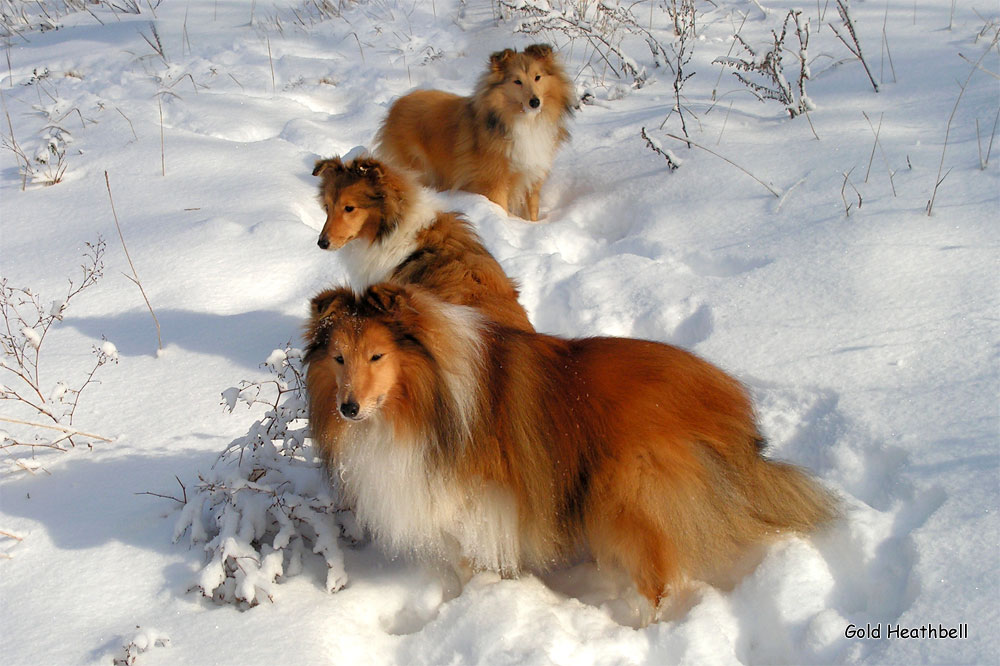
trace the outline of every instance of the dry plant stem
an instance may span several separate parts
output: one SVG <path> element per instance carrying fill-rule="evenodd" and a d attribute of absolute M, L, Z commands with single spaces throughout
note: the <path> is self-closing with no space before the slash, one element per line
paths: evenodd
<path fill-rule="evenodd" d="M 97 361 L 80 388 L 73 388 L 62 381 L 57 383 L 48 399 L 43 392 L 40 368 L 41 355 L 47 335 L 54 322 L 61 319 L 71 300 L 83 290 L 92 285 L 102 276 L 105 242 L 100 237 L 95 244 L 87 243 L 88 251 L 84 255 L 88 261 L 82 265 L 82 280 L 77 284 L 70 280 L 68 292 L 64 298 L 54 302 L 48 307 L 43 306 L 41 297 L 29 289 L 9 287 L 5 278 L 0 277 L 0 310 L 3 320 L 0 332 L 0 346 L 5 357 L 0 370 L 18 379 L 13 385 L 0 384 L 0 400 L 13 400 L 32 410 L 35 414 L 52 421 L 52 426 L 0 416 L 0 421 L 59 431 L 62 435 L 51 442 L 22 442 L 7 436 L 0 448 L 5 449 L 18 446 L 66 451 L 59 443 L 67 440 L 71 446 L 77 446 L 72 437 L 88 437 L 110 441 L 78 430 L 72 426 L 81 395 L 92 381 L 97 370 L 113 358 L 96 346 Z"/>
<path fill-rule="evenodd" d="M 986 55 L 990 52 L 1000 39 L 1000 30 L 994 36 L 989 45 L 983 52 L 970 71 L 968 76 L 965 81 L 960 87 L 960 92 L 947 121 L 946 128 L 945 139 L 935 183 L 933 188 L 931 197 L 927 204 L 926 211 L 928 216 L 932 215 L 937 192 L 940 185 L 950 172 L 946 173 L 942 177 L 943 166 L 949 138 L 951 125 L 960 102 L 969 83 L 973 75 Z"/>
<path fill-rule="evenodd" d="M 108 172 L 104 171 L 106 185 L 116 227 L 127 259 L 133 275 L 129 278 L 134 282 L 139 289 L 144 300 L 151 314 L 156 328 L 158 343 L 158 350 L 162 350 L 162 342 L 160 325 L 142 285 L 130 256 L 120 225 L 114 205 L 109 179 Z"/>
<path fill-rule="evenodd" d="M 893 83 L 897 82 L 896 74 L 889 46 L 886 28 L 887 27 L 888 5 L 888 1 L 884 17 L 882 32 L 882 42 L 883 52 L 882 71 L 880 73 L 880 79 L 884 84 L 884 63 L 885 57 L 887 54 L 893 79 Z"/>
<path fill-rule="evenodd" d="M 365 59 L 363 50 L 362 45 L 358 36 L 356 32 L 349 33 L 354 37 L 357 43 L 362 61 L 363 65 L 365 64 Z"/>
<path fill-rule="evenodd" d="M 1000 80 L 1000 75 L 984 67 L 980 64 L 974 63 L 965 56 L 963 54 L 959 54 L 959 58 L 960 57 L 967 62 L 974 65 L 981 71 L 998 80 Z"/>
<path fill-rule="evenodd" d="M 717 145 L 721 144 L 721 139 L 726 128 L 728 121 L 729 116 L 731 112 L 733 106 L 733 102 L 731 102 L 728 109 L 721 129 L 717 141 Z"/>
<path fill-rule="evenodd" d="M 874 140 L 873 147 L 864 182 L 867 184 L 876 149 L 880 151 L 884 162 L 885 162 L 893 195 L 893 198 L 897 196 L 894 185 L 893 174 L 884 150 L 879 139 L 884 114 L 880 114 L 880 120 L 877 130 L 873 125 L 867 114 L 863 111 L 863 115 L 868 123 L 874 135 Z"/>
<path fill-rule="evenodd" d="M 991 133 L 987 151 L 984 159 L 982 154 L 981 141 L 979 134 L 979 122 L 976 118 L 977 136 L 977 144 L 979 149 L 980 163 L 981 170 L 985 170 L 987 168 L 990 158 L 993 143 L 997 128 L 998 122 L 1000 122 L 1000 106 L 998 108 L 993 127 Z"/>
<path fill-rule="evenodd" d="M 722 77 L 725 72 L 725 64 L 720 69 L 719 74 L 711 95 L 713 102 L 717 99 L 717 91 Z M 734 37 L 740 34 L 745 24 L 749 14 L 744 14 L 739 27 L 734 33 Z M 738 42 L 736 39 L 733 39 L 727 52 L 726 57 L 731 57 L 733 50 Z"/>
<path fill-rule="evenodd" d="M 741 166 L 729 159 L 710 149 L 688 139 L 682 138 L 668 133 L 665 135 L 675 140 L 684 142 L 692 146 L 697 147 L 721 159 L 744 173 L 756 181 L 766 189 L 774 196 L 780 199 L 781 193 Z"/>
<path fill-rule="evenodd" d="M 54 430 L 66 433 L 69 435 L 76 435 L 110 443 L 114 441 L 108 438 L 76 429 L 59 425 L 45 424 L 0 416 L 0 421 L 40 428 Z"/>
<path fill-rule="evenodd" d="M 269 59 L 270 68 L 272 84 L 272 95 L 274 95 L 276 90 L 275 75 L 272 54 L 270 43 L 269 36 L 266 36 L 266 41 Z"/>
<path fill-rule="evenodd" d="M 849 204 L 846 197 L 846 188 L 849 183 L 858 198 L 857 208 L 860 209 L 863 202 L 862 197 L 860 193 L 849 180 L 850 174 L 854 171 L 853 167 L 850 171 L 844 173 L 844 179 L 842 184 L 841 193 L 842 198 L 845 208 L 845 216 L 850 217 L 853 202 Z"/>
<path fill-rule="evenodd" d="M 9 149 L 13 152 L 19 161 L 23 161 L 24 165 L 22 172 L 22 180 L 21 191 L 25 190 L 28 176 L 33 171 L 30 161 L 18 144 L 14 135 L 11 119 L 7 107 L 5 97 L 0 89 L 0 99 L 8 125 L 10 140 Z"/>
<path fill-rule="evenodd" d="M 716 58 L 713 62 L 734 68 L 733 74 L 753 94 L 762 101 L 770 99 L 781 103 L 792 118 L 808 111 L 809 104 L 804 81 L 810 78 L 808 63 L 809 21 L 802 22 L 801 11 L 790 10 L 785 16 L 780 34 L 771 30 L 772 40 L 771 48 L 760 55 L 737 33 L 734 37 L 734 42 L 740 45 L 748 57 L 733 58 L 728 56 L 724 58 Z M 786 51 L 793 53 L 798 60 L 797 97 L 784 73 L 783 56 Z M 796 51 L 784 45 L 790 23 L 793 23 L 799 46 Z M 762 78 L 764 82 L 755 79 L 753 75 Z"/>
<path fill-rule="evenodd" d="M 133 134 L 134 139 L 138 140 L 138 138 L 133 125 L 130 119 L 116 106 L 115 108 L 118 112 L 128 123 Z"/>
<path fill-rule="evenodd" d="M 845 28 L 846 28 L 851 39 L 851 44 L 831 23 L 831 27 L 836 35 L 848 49 L 848 50 L 860 60 L 871 83 L 876 93 L 880 92 L 879 91 L 878 85 L 875 81 L 867 63 L 863 55 L 861 46 L 857 36 L 853 20 L 849 13 L 849 7 L 848 0 L 837 0 L 837 7 Z"/>
<path fill-rule="evenodd" d="M 672 7 L 671 12 L 674 22 L 676 41 L 674 48 L 676 65 L 673 86 L 675 104 L 674 108 L 680 117 L 682 131 L 685 137 L 689 137 L 681 99 L 681 90 L 687 79 L 693 76 L 693 72 L 685 75 L 684 68 L 690 61 L 692 57 L 689 46 L 694 40 L 696 36 L 696 14 L 693 0 L 672 0 Z M 663 122 L 660 127 L 662 130 Z"/>
<path fill-rule="evenodd" d="M 161 147 L 161 176 L 165 178 L 165 150 L 163 117 L 162 106 L 162 99 L 158 97 L 158 104 L 160 123 Z"/>
<path fill-rule="evenodd" d="M 180 480 L 178 476 L 174 476 L 180 486 L 182 491 L 182 497 L 178 498 L 173 496 L 147 491 L 134 493 L 137 495 L 148 495 L 175 501 L 182 505 L 186 505 L 188 500 L 187 496 L 186 487 Z"/>

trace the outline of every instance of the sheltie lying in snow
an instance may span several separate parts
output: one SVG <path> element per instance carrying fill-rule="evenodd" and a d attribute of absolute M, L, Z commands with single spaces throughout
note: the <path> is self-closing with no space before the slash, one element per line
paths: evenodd
<path fill-rule="evenodd" d="M 468 222 L 455 213 L 440 212 L 435 206 L 430 193 L 413 181 L 407 173 L 369 158 L 358 158 L 346 163 L 336 157 L 317 161 L 312 175 L 321 177 L 320 200 L 328 216 L 318 239 L 319 248 L 339 250 L 346 264 L 352 286 L 360 292 L 373 283 L 388 281 L 402 284 L 415 283 L 428 289 L 447 302 L 476 307 L 489 319 L 505 326 L 526 330 L 534 330 L 518 300 L 518 287 L 484 246 Z"/>
<path fill-rule="evenodd" d="M 420 172 L 423 184 L 442 190 L 459 189 L 484 195 L 507 211 L 534 221 L 538 219 L 540 190 L 550 171 L 557 149 L 569 136 L 566 125 L 573 104 L 573 87 L 549 45 L 536 43 L 520 52 L 509 49 L 492 54 L 487 71 L 482 76 L 472 97 L 464 97 L 437 90 L 419 90 L 403 96 L 392 105 L 378 133 L 376 154 L 383 159 Z"/>
<path fill-rule="evenodd" d="M 478 310 L 447 303 L 420 288 L 381 284 L 359 296 L 344 288 L 325 292 L 313 299 L 313 316 L 307 331 L 308 390 L 313 413 L 341 414 L 347 425 L 313 424 L 313 434 L 329 454 L 332 471 L 360 521 L 390 551 L 449 558 L 454 563 L 513 575 L 523 568 L 543 570 L 586 549 L 602 565 L 623 567 L 652 605 L 687 579 L 723 576 L 746 548 L 785 531 L 808 532 L 834 515 L 832 498 L 798 468 L 761 457 L 761 442 L 747 394 L 735 379 L 690 353 L 665 344 L 624 338 L 563 339 L 509 328 L 487 321 Z"/>

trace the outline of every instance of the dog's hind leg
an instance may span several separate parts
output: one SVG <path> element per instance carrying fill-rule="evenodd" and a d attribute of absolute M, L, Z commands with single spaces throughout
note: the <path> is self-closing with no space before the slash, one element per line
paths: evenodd
<path fill-rule="evenodd" d="M 682 579 L 679 551 L 663 525 L 664 516 L 655 514 L 656 504 L 649 501 L 645 486 L 649 479 L 639 470 L 630 469 L 608 474 L 597 474 L 591 481 L 591 490 L 584 522 L 585 537 L 599 566 L 618 566 L 628 572 L 639 591 L 656 608 L 668 587 L 672 587 Z"/>

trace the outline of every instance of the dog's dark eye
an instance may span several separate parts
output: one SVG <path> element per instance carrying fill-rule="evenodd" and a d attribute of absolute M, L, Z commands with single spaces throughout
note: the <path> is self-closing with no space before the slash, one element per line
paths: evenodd
<path fill-rule="evenodd" d="M 383 354 L 379 353 L 377 353 L 372 355 L 371 360 L 373 362 L 380 360 L 383 356 Z"/>
<path fill-rule="evenodd" d="M 513 82 L 517 85 L 522 85 L 522 81 L 519 79 L 517 79 Z"/>
<path fill-rule="evenodd" d="M 536 75 L 535 79 L 533 80 L 538 81 L 539 81 L 541 77 L 541 75 Z"/>
<path fill-rule="evenodd" d="M 344 363 L 344 357 L 341 355 L 337 355 L 334 359 L 337 363 L 343 365 Z"/>
<path fill-rule="evenodd" d="M 350 205 L 348 205 L 344 207 L 344 211 L 348 213 L 349 213 L 355 210 L 355 207 Z"/>

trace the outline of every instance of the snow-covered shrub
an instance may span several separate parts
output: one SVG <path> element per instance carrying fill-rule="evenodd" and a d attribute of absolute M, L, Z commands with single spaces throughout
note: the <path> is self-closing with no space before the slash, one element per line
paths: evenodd
<path fill-rule="evenodd" d="M 719 57 L 713 62 L 734 68 L 733 75 L 762 101 L 770 99 L 780 102 L 792 118 L 812 110 L 813 106 L 805 91 L 805 81 L 810 78 L 808 49 L 809 39 L 809 21 L 801 17 L 801 11 L 791 9 L 784 19 L 780 34 L 772 30 L 772 43 L 769 51 L 759 54 L 738 33 L 734 38 L 746 54 L 742 57 Z M 795 53 L 798 70 L 794 89 L 785 75 L 782 59 L 786 50 Z M 793 27 L 798 41 L 798 48 L 794 51 L 785 45 L 790 23 Z"/>
<path fill-rule="evenodd" d="M 633 87 L 640 88 L 646 83 L 648 76 L 647 69 L 638 62 L 641 57 L 636 50 L 636 43 L 643 43 L 649 50 L 655 67 L 665 66 L 673 70 L 669 54 L 658 38 L 651 22 L 644 24 L 632 11 L 635 3 L 616 0 L 500 0 L 498 4 L 503 19 L 515 22 L 515 32 L 532 35 L 549 35 L 560 32 L 571 40 L 580 39 L 594 49 L 603 67 L 610 68 L 616 79 L 631 80 Z"/>
<path fill-rule="evenodd" d="M 137 631 L 130 639 L 129 643 L 122 646 L 122 653 L 111 661 L 114 666 L 135 666 L 138 662 L 138 655 L 156 647 L 164 647 L 169 646 L 170 640 L 168 636 L 154 629 L 144 629 L 136 627 Z"/>
<path fill-rule="evenodd" d="M 218 602 L 254 606 L 264 598 L 273 599 L 274 584 L 282 577 L 300 573 L 304 556 L 311 552 L 321 555 L 327 566 L 326 588 L 334 593 L 348 582 L 338 541 L 345 528 L 324 466 L 309 439 L 306 400 L 300 350 L 287 347 L 274 351 L 264 363 L 273 376 L 270 380 L 240 384 L 223 392 L 223 404 L 231 413 L 239 403 L 267 406 L 263 417 L 255 421 L 244 436 L 237 438 L 222 452 L 209 471 L 200 474 L 193 495 L 188 498 L 174 528 L 175 543 L 187 532 L 191 545 L 202 544 L 208 560 L 200 572 L 194 587 Z"/>
<path fill-rule="evenodd" d="M 6 278 L 0 277 L 0 349 L 3 353 L 0 363 L 0 402 L 9 401 L 13 410 L 20 410 L 19 419 L 10 410 L 0 420 L 30 433 L 0 431 L 0 450 L 11 452 L 27 451 L 29 457 L 14 455 L 7 461 L 17 469 L 32 471 L 41 465 L 33 455 L 39 450 L 64 452 L 81 441 L 112 441 L 108 438 L 78 430 L 74 423 L 81 397 L 86 388 L 96 381 L 95 376 L 101 367 L 118 361 L 118 351 L 112 343 L 106 340 L 100 345 L 93 345 L 94 365 L 80 383 L 64 378 L 53 381 L 40 372 L 40 361 L 47 336 L 53 325 L 62 319 L 72 299 L 99 280 L 103 276 L 105 242 L 100 236 L 95 243 L 87 243 L 79 281 L 70 280 L 66 294 L 61 298 L 48 302 L 30 288 L 11 286 Z"/>

